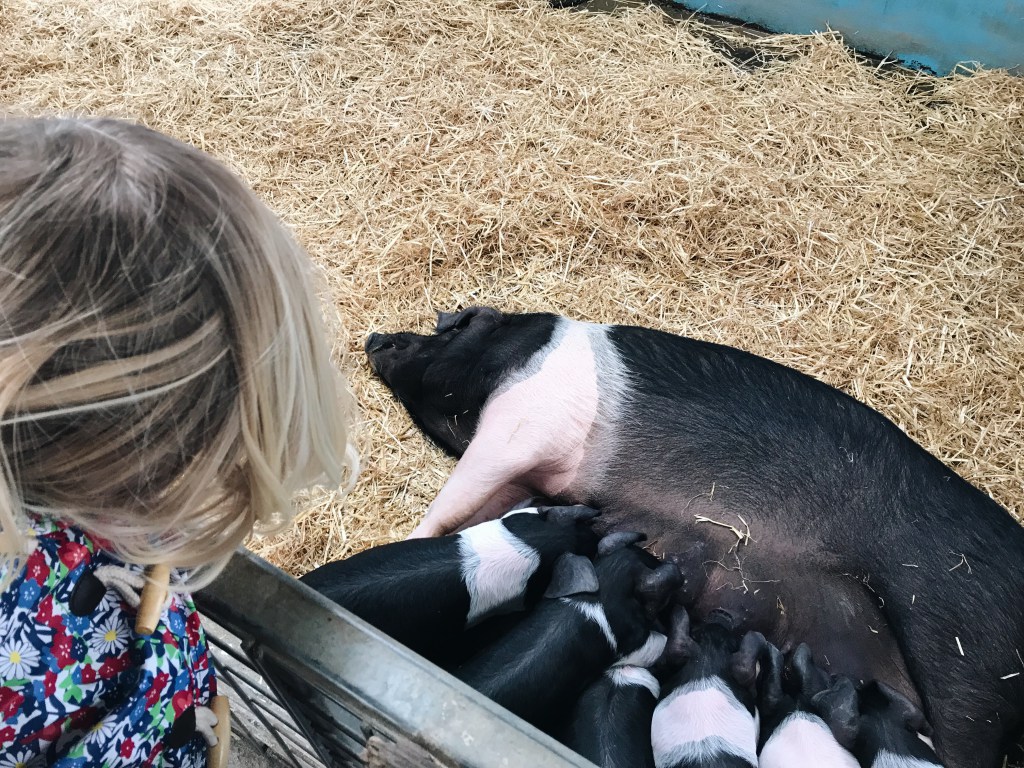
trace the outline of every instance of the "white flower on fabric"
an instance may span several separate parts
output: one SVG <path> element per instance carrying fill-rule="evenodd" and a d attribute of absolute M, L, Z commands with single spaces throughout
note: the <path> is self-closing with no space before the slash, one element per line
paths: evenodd
<path fill-rule="evenodd" d="M 39 660 L 39 651 L 26 642 L 15 640 L 0 646 L 0 681 L 23 678 L 28 677 L 31 669 Z"/>
<path fill-rule="evenodd" d="M 119 612 L 107 619 L 94 629 L 90 642 L 90 649 L 97 654 L 114 654 L 120 652 L 127 644 L 129 636 L 128 629 Z"/>
<path fill-rule="evenodd" d="M 111 717 L 107 717 L 97 722 L 90 730 L 94 734 L 96 738 L 103 742 L 110 741 L 118 732 L 124 723 L 115 718 Z"/>
<path fill-rule="evenodd" d="M 41 756 L 36 755 L 31 752 L 24 750 L 12 753 L 0 757 L 0 768 L 34 768 L 34 766 L 42 766 Z"/>

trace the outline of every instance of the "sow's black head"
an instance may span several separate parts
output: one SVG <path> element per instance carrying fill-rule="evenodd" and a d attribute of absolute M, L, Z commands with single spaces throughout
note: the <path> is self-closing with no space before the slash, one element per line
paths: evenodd
<path fill-rule="evenodd" d="M 487 307 L 472 307 L 457 313 L 438 313 L 435 335 L 422 335 L 413 333 L 371 334 L 364 345 L 371 367 L 406 408 L 418 426 L 443 449 L 457 457 L 462 454 L 474 434 L 480 413 L 491 394 L 551 339 L 558 316 L 547 314 L 505 314 Z"/>

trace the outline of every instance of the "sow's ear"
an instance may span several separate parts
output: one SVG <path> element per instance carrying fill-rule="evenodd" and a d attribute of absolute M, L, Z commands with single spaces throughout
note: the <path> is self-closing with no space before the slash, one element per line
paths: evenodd
<path fill-rule="evenodd" d="M 758 632 L 748 632 L 743 638 L 738 651 L 731 657 L 731 672 L 737 683 L 743 687 L 752 689 L 756 686 L 763 664 L 770 659 L 770 645 L 762 634 Z"/>
<path fill-rule="evenodd" d="M 590 560 L 583 556 L 567 553 L 559 557 L 554 566 L 551 579 L 544 594 L 544 598 L 558 598 L 587 593 L 591 594 L 599 592 L 599 585 L 596 571 Z"/>
<path fill-rule="evenodd" d="M 436 333 L 442 333 L 460 327 L 467 325 L 474 317 L 481 316 L 491 317 L 495 319 L 500 318 L 501 313 L 492 308 L 486 307 L 471 307 L 455 313 L 441 312 L 437 312 Z"/>
<path fill-rule="evenodd" d="M 811 708 L 828 726 L 837 742 L 847 750 L 852 750 L 859 734 L 860 722 L 858 693 L 852 681 L 845 677 L 838 677 L 828 688 L 815 694 L 811 699 Z"/>
<path fill-rule="evenodd" d="M 887 684 L 875 681 L 878 692 L 887 700 L 893 713 L 907 729 L 915 733 L 919 733 L 927 737 L 931 737 L 931 729 L 922 711 L 908 699 Z"/>

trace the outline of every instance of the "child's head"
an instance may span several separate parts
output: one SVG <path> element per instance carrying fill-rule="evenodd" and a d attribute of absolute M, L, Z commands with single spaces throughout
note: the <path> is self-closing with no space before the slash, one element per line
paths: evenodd
<path fill-rule="evenodd" d="M 135 562 L 218 567 L 255 526 L 270 530 L 289 522 L 293 492 L 324 478 L 336 484 L 356 467 L 347 434 L 348 398 L 331 363 L 311 285 L 309 259 L 265 206 L 231 172 L 202 152 L 142 126 L 111 120 L 0 120 L 0 566 L 11 565 L 24 547 L 25 512 L 62 518 L 110 541 L 122 556 Z"/>

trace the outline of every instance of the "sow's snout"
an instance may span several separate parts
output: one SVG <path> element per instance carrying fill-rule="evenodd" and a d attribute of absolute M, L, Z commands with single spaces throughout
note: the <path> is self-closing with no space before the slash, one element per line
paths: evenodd
<path fill-rule="evenodd" d="M 409 398 L 415 392 L 419 396 L 449 396 L 443 389 L 447 384 L 460 379 L 470 367 L 480 362 L 491 347 L 493 331 L 503 323 L 504 316 L 496 310 L 488 307 L 472 307 L 458 312 L 438 312 L 435 333 L 424 335 L 411 332 L 385 333 L 370 333 L 366 340 L 365 351 L 372 369 L 409 407 L 425 408 L 423 401 L 412 402 Z M 433 373 L 431 391 L 420 391 L 428 367 Z M 431 414 L 422 412 L 412 414 L 426 420 Z M 495 381 L 478 382 L 481 387 L 493 386 Z"/>
<path fill-rule="evenodd" d="M 365 350 L 367 354 L 371 359 L 375 353 L 388 346 L 390 337 L 394 334 L 389 334 L 371 333 L 367 339 L 365 346 Z"/>
<path fill-rule="evenodd" d="M 425 338 L 411 333 L 371 333 L 366 340 L 364 348 L 373 371 L 386 382 L 391 384 L 397 369 L 405 361 L 409 359 L 410 353 L 414 353 Z"/>

